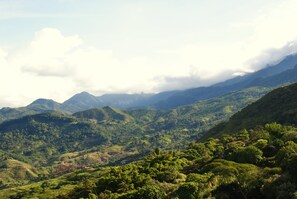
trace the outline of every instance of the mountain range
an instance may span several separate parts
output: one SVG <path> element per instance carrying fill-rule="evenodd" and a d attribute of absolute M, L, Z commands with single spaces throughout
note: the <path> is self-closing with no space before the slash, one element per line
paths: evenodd
<path fill-rule="evenodd" d="M 100 96 L 95 96 L 86 92 L 79 93 L 62 103 L 56 102 L 50 99 L 37 99 L 26 107 L 16 108 L 4 108 L 0 109 L 0 122 L 10 119 L 18 118 L 30 114 L 40 113 L 54 110 L 67 113 L 73 113 L 99 107 L 109 106 L 122 109 L 141 108 L 146 107 L 158 109 L 169 109 L 184 105 L 191 104 L 204 100 L 222 96 L 225 94 L 247 88 L 257 87 L 257 86 L 270 88 L 280 86 L 280 85 L 292 83 L 297 81 L 297 55 L 289 55 L 280 62 L 273 65 L 269 65 L 263 69 L 243 76 L 239 76 L 229 80 L 207 87 L 201 87 L 178 91 L 168 91 L 155 94 L 107 94 Z"/>
<path fill-rule="evenodd" d="M 191 142 L 199 138 L 200 134 L 217 124 L 226 120 L 235 113 L 256 100 L 272 89 L 261 87 L 254 87 L 230 93 L 223 96 L 203 101 L 169 110 L 143 109 L 120 110 L 109 106 L 85 110 L 71 114 L 52 111 L 24 116 L 20 118 L 5 121 L 0 124 L 0 161 L 4 162 L 4 169 L 0 169 L 0 179 L 4 186 L 14 186 L 18 183 L 22 184 L 32 180 L 38 180 L 56 176 L 72 170 L 71 164 L 79 167 L 94 167 L 114 164 L 118 165 L 137 160 L 156 148 L 167 150 L 174 149 L 184 149 Z M 60 169 L 64 164 L 70 164 L 68 168 Z M 27 178 L 22 174 L 30 172 Z"/>

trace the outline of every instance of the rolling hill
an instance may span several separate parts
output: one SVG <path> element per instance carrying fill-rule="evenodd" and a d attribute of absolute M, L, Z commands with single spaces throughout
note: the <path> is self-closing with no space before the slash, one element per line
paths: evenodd
<path fill-rule="evenodd" d="M 38 114 L 25 116 L 21 118 L 3 122 L 0 127 L 0 160 L 16 160 L 32 166 L 37 173 L 48 176 L 56 175 L 57 170 L 61 170 L 59 165 L 64 163 L 68 166 L 63 165 L 63 170 L 70 171 L 75 168 L 90 167 L 109 164 L 120 164 L 138 159 L 156 148 L 160 148 L 168 150 L 173 149 L 183 149 L 191 142 L 197 139 L 200 133 L 227 119 L 234 113 L 256 100 L 269 91 L 270 89 L 258 87 L 235 92 L 229 94 L 218 98 L 202 101 L 195 104 L 181 107 L 171 110 L 158 110 L 146 109 L 128 110 L 124 111 L 111 107 L 105 107 L 79 112 L 72 115 L 58 112 L 49 112 Z M 46 168 L 45 173 L 41 168 Z"/>
<path fill-rule="evenodd" d="M 66 110 L 73 113 L 74 112 L 82 111 L 96 107 L 102 106 L 101 100 L 100 100 L 95 96 L 92 95 L 86 92 L 82 92 L 75 95 L 69 99 L 64 102 L 63 103 L 61 106 L 63 110 Z"/>
<path fill-rule="evenodd" d="M 108 106 L 105 106 L 105 107 L 87 110 L 86 111 L 78 112 L 73 114 L 76 118 L 87 119 L 91 119 L 95 120 L 100 123 L 101 122 L 128 122 L 133 120 L 133 118 L 129 115 L 118 109 L 113 108 Z"/>
<path fill-rule="evenodd" d="M 276 122 L 283 124 L 297 125 L 297 83 L 291 85 L 279 88 L 269 93 L 262 98 L 248 106 L 232 116 L 228 122 L 225 122 L 211 129 L 205 136 L 207 138 L 219 135 L 222 133 L 231 133 L 246 128 L 246 129 L 251 128 L 257 125 L 263 125 L 267 123 Z"/>

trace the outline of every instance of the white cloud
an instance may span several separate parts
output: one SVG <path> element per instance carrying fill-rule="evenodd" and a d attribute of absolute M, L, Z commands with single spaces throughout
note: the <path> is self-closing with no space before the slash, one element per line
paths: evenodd
<path fill-rule="evenodd" d="M 40 97 L 49 98 L 60 100 L 64 98 L 70 94 L 75 85 L 71 78 L 64 78 L 70 75 L 64 60 L 66 55 L 68 54 L 78 46 L 82 44 L 81 40 L 78 36 L 64 37 L 57 29 L 45 28 L 35 34 L 34 40 L 27 45 L 16 50 L 8 52 L 0 51 L 0 63 L 1 72 L 0 76 L 1 102 L 0 101 L 1 106 L 11 106 L 9 105 L 19 106 L 27 104 L 33 100 Z"/>
<path fill-rule="evenodd" d="M 44 28 L 35 34 L 33 40 L 26 45 L 17 49 L 9 52 L 0 51 L 0 63 L 2 63 L 2 70 L 6 72 L 1 73 L 0 87 L 2 91 L 2 95 L 9 99 L 0 101 L 1 106 L 5 106 L 13 104 L 16 106 L 24 105 L 29 103 L 36 98 L 52 98 L 59 101 L 65 100 L 76 92 L 87 91 L 97 94 L 104 94 L 101 92 L 139 92 L 143 90 L 150 91 L 153 87 L 149 79 L 157 75 L 159 66 L 149 67 L 147 57 L 134 57 L 119 61 L 115 56 L 111 50 L 103 50 L 90 46 L 86 46 L 82 40 L 77 35 L 73 36 L 64 36 L 59 30 L 51 28 Z"/>
<path fill-rule="evenodd" d="M 22 71 L 27 72 L 35 73 L 42 76 L 65 76 L 69 75 L 69 71 L 66 65 L 64 60 L 67 55 L 72 53 L 71 51 L 82 44 L 82 40 L 77 36 L 64 37 L 59 30 L 51 28 L 45 28 L 35 34 L 33 41 L 26 46 L 11 54 L 8 58 L 11 64 L 15 67 L 19 67 Z"/>
<path fill-rule="evenodd" d="M 280 48 L 272 48 L 267 50 L 263 52 L 259 55 L 252 59 L 248 60 L 248 62 L 247 63 L 252 67 L 256 69 L 259 68 L 263 68 L 263 66 L 267 65 L 271 65 L 279 63 L 283 58 L 289 55 L 292 55 L 297 53 L 297 41 L 291 41 L 293 42 L 288 42 L 287 44 Z"/>
<path fill-rule="evenodd" d="M 284 56 L 296 53 L 297 28 L 294 24 L 296 23 L 297 17 L 296 9 L 297 5 L 297 0 L 288 0 L 282 2 L 274 7 L 267 10 L 262 10 L 261 14 L 256 18 L 251 20 L 248 25 L 253 32 L 252 36 L 247 39 L 243 44 L 243 49 L 247 56 L 245 64 L 249 65 L 251 68 L 256 69 L 262 68 L 266 65 L 272 63 L 280 61 Z"/>
<path fill-rule="evenodd" d="M 297 26 L 293 25 L 297 22 L 297 13 L 295 9 L 297 6 L 297 0 L 287 0 L 259 12 L 257 16 L 247 21 L 243 21 L 231 23 L 229 28 L 231 29 L 230 34 L 238 32 L 250 33 L 242 39 L 238 40 L 234 39 L 233 42 L 216 41 L 203 43 L 185 45 L 175 49 L 163 50 L 159 52 L 166 56 L 171 56 L 178 60 L 176 64 L 182 66 L 192 65 L 197 72 L 195 76 L 186 74 L 188 71 L 181 67 L 178 70 L 174 70 L 175 73 L 179 73 L 180 75 L 174 74 L 175 85 L 179 78 L 183 83 L 188 76 L 188 82 L 182 84 L 190 86 L 207 85 L 216 81 L 220 81 L 232 77 L 232 74 L 242 74 L 260 69 L 270 64 L 277 63 L 286 56 L 297 53 Z M 173 82 L 170 76 L 162 79 L 161 86 L 167 88 L 168 84 Z M 192 80 L 196 77 L 196 82 Z M 174 68 L 178 69 L 176 65 Z M 193 84 L 188 83 L 193 82 Z"/>

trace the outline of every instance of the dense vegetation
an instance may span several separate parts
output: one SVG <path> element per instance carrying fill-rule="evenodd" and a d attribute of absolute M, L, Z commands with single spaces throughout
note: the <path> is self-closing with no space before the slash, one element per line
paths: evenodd
<path fill-rule="evenodd" d="M 218 139 L 211 139 L 202 143 L 193 143 L 184 151 L 163 151 L 157 148 L 154 152 L 142 160 L 122 166 L 107 167 L 88 171 L 81 171 L 65 175 L 59 178 L 40 182 L 14 189 L 5 189 L 0 192 L 0 197 L 5 198 L 99 198 L 117 198 L 128 199 L 149 198 L 153 199 L 178 198 L 184 199 L 199 198 L 297 198 L 297 192 L 296 188 L 297 182 L 296 174 L 297 162 L 297 128 L 290 126 L 284 126 L 274 123 L 248 130 L 243 130 L 234 135 L 225 135 Z"/>
<path fill-rule="evenodd" d="M 218 135 L 222 133 L 231 133 L 244 128 L 249 128 L 253 127 L 257 125 L 262 125 L 266 123 L 274 122 L 278 122 L 284 124 L 297 124 L 297 84 L 294 84 L 276 89 L 269 93 L 259 100 L 248 106 L 232 116 L 229 121 L 221 124 L 210 130 L 206 136 L 207 137 Z"/>
<path fill-rule="evenodd" d="M 121 164 L 137 160 L 156 148 L 160 148 L 168 150 L 177 149 L 185 149 L 191 141 L 196 140 L 202 132 L 227 119 L 235 112 L 264 95 L 270 89 L 262 88 L 251 88 L 209 100 L 167 111 L 144 109 L 124 111 L 109 107 L 88 110 L 70 115 L 56 112 L 52 112 L 26 116 L 19 119 L 3 122 L 0 126 L 0 161 L 7 161 L 6 167 L 0 168 L 0 179 L 2 183 L 1 187 L 13 186 L 31 181 L 54 177 L 79 168 L 92 167 L 94 168 L 108 164 Z"/>
<path fill-rule="evenodd" d="M 73 114 L 73 116 L 83 119 L 92 119 L 96 121 L 97 122 L 111 121 L 114 120 L 125 122 L 129 122 L 134 119 L 129 115 L 122 111 L 111 107 L 104 107 L 100 108 L 92 109 L 76 113 Z"/>

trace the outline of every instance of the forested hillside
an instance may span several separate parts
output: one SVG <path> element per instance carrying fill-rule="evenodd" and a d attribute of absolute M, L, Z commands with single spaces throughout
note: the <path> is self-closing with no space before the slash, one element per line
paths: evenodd
<path fill-rule="evenodd" d="M 252 129 L 241 131 L 231 136 L 224 136 L 218 139 L 211 139 L 202 143 L 192 143 L 185 151 L 164 151 L 157 149 L 152 153 L 139 161 L 122 166 L 106 167 L 93 170 L 74 172 L 55 179 L 47 180 L 14 189 L 5 189 L 0 192 L 1 198 L 87 198 L 91 199 L 100 198 L 140 199 L 139 198 L 153 199 L 182 198 L 180 199 L 199 198 L 288 198 L 295 198 L 297 194 L 296 189 L 297 181 L 296 177 L 297 159 L 297 128 L 290 126 L 284 126 L 274 123 Z"/>
<path fill-rule="evenodd" d="M 297 124 L 297 83 L 291 85 L 276 89 L 269 93 L 259 100 L 249 106 L 248 106 L 232 116 L 228 122 L 225 122 L 217 126 L 210 130 L 206 137 L 210 137 L 222 133 L 231 133 L 237 130 L 245 128 L 249 128 L 271 122 L 278 122 L 284 124 Z"/>
<path fill-rule="evenodd" d="M 110 107 L 106 107 L 79 112 L 72 115 L 56 112 L 52 112 L 26 116 L 19 119 L 7 121 L 0 125 L 0 157 L 2 161 L 18 161 L 18 164 L 8 164 L 7 168 L 3 170 L 2 187 L 18 184 L 26 183 L 31 180 L 37 180 L 54 177 L 74 170 L 86 167 L 90 167 L 94 168 L 110 164 L 121 164 L 137 160 L 156 148 L 161 148 L 165 150 L 180 149 L 185 149 L 189 143 L 198 139 L 200 134 L 210 128 L 222 121 L 226 120 L 234 113 L 255 100 L 269 91 L 269 89 L 263 88 L 254 88 L 228 94 L 222 97 L 200 102 L 196 104 L 177 108 L 169 111 L 144 109 L 124 111 Z M 23 167 L 22 171 L 32 171 L 35 175 L 28 175 L 18 174 L 17 169 L 21 165 L 30 165 Z"/>

